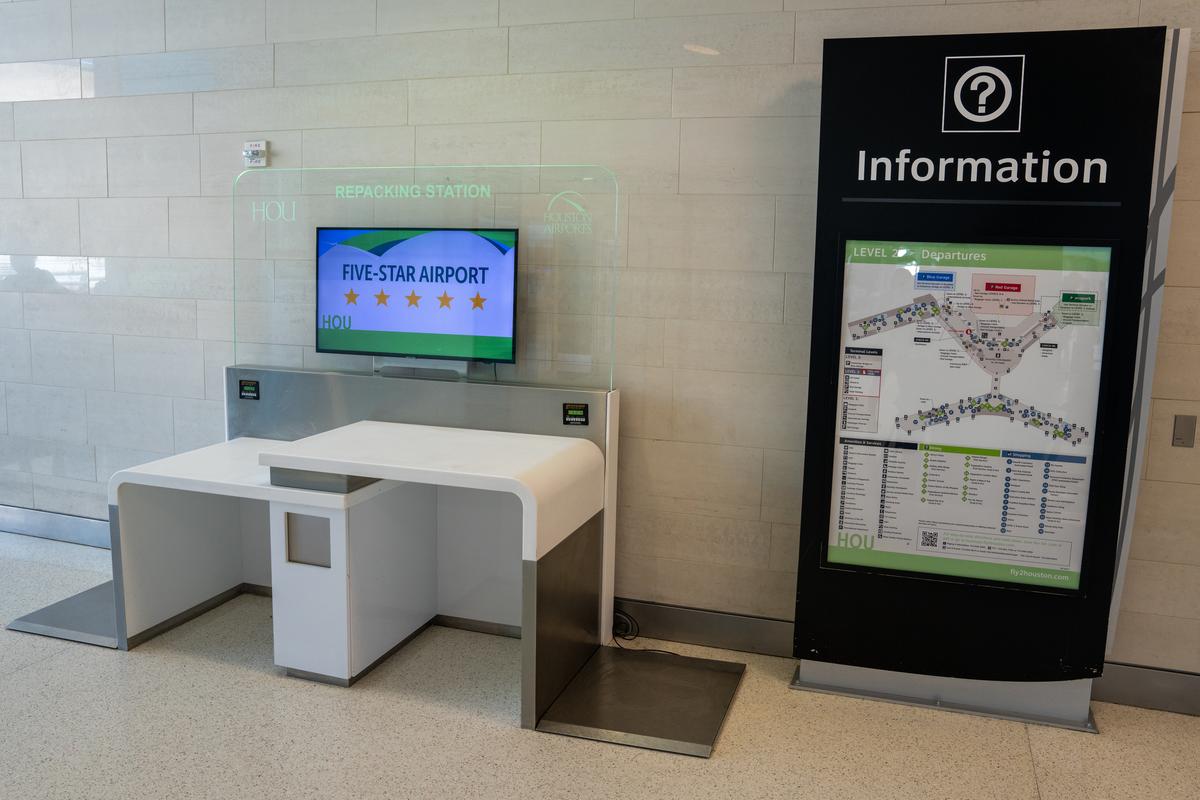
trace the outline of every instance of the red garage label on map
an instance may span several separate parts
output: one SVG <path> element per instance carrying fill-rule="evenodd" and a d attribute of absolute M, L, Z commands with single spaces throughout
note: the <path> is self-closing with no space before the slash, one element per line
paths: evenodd
<path fill-rule="evenodd" d="M 972 301 L 977 310 L 986 314 L 998 314 L 1022 316 L 1032 313 L 1035 309 L 1036 278 L 1032 276 L 982 272 L 973 272 L 970 277 L 972 289 Z"/>

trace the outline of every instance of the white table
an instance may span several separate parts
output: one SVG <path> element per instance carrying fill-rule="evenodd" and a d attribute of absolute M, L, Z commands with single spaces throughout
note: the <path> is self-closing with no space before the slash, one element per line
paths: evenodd
<path fill-rule="evenodd" d="M 276 662 L 292 674 L 348 685 L 435 619 L 488 630 L 520 632 L 523 640 L 522 724 L 530 728 L 601 642 L 602 618 L 609 618 L 612 599 L 603 579 L 605 483 L 604 457 L 594 443 L 575 438 L 376 422 L 359 422 L 293 442 L 242 438 L 117 472 L 110 481 L 118 645 L 126 649 L 243 591 L 272 589 Z M 314 477 L 316 486 L 328 474 L 377 480 L 348 493 L 272 485 L 270 469 Z"/>
<path fill-rule="evenodd" d="M 375 478 L 516 494 L 521 502 L 521 551 L 523 560 L 537 560 L 604 507 L 604 459 L 598 447 L 588 441 L 576 438 L 368 421 L 363 421 L 261 451 L 258 463 L 270 467 Z"/>
<path fill-rule="evenodd" d="M 271 584 L 267 512 L 271 503 L 292 503 L 339 512 L 390 489 L 389 484 L 376 484 L 352 494 L 334 494 L 271 486 L 269 469 L 258 464 L 260 454 L 286 443 L 270 440 L 243 438 L 180 454 L 117 472 L 110 478 L 109 489 L 118 646 L 125 650 L 246 590 L 267 593 Z"/>

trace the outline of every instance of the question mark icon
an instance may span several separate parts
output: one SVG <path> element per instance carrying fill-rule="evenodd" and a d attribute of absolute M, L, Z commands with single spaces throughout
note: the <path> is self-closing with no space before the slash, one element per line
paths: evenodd
<path fill-rule="evenodd" d="M 987 99 L 995 92 L 996 86 L 996 81 L 990 75 L 980 74 L 973 79 L 969 86 L 970 90 L 978 93 L 978 114 L 982 115 L 986 113 L 986 107 Z"/>
<path fill-rule="evenodd" d="M 975 123 L 985 123 L 999 118 L 1011 105 L 1014 93 L 1012 83 L 1007 75 L 999 68 L 987 64 L 970 68 L 960 76 L 954 87 L 953 100 L 955 107 L 965 120 Z M 1000 95 L 999 101 L 992 110 L 988 111 L 988 101 L 996 94 Z M 966 93 L 974 93 L 974 98 L 969 107 L 963 100 Z"/>

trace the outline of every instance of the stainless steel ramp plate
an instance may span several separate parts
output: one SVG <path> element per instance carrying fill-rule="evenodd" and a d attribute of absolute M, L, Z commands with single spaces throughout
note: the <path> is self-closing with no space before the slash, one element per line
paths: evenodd
<path fill-rule="evenodd" d="M 114 585 L 111 580 L 90 589 L 57 602 L 15 620 L 8 625 L 8 629 L 117 649 Z"/>
<path fill-rule="evenodd" d="M 745 669 L 745 664 L 610 647 L 600 647 L 537 723 L 536 730 L 701 757 L 709 757 Z"/>

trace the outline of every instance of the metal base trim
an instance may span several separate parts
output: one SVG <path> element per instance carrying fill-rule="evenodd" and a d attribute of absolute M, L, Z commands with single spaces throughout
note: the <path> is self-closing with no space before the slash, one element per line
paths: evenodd
<path fill-rule="evenodd" d="M 1200 674 L 1115 662 L 1107 662 L 1102 677 L 1093 680 L 1093 700 L 1192 715 L 1200 717 Z"/>
<path fill-rule="evenodd" d="M 628 733 L 589 726 L 557 722 L 543 719 L 536 727 L 537 732 L 549 733 L 640 748 L 703 758 L 710 758 L 714 747 L 680 740 Z"/>
<path fill-rule="evenodd" d="M 725 613 L 617 597 L 614 608 L 631 614 L 639 622 L 641 635 L 652 638 L 791 658 L 793 624 L 787 621 Z M 1110 661 L 1105 664 L 1103 676 L 1093 681 L 1093 700 L 1200 716 L 1200 674 Z"/>
<path fill-rule="evenodd" d="M 641 636 L 737 651 L 785 657 L 792 657 L 794 626 L 791 621 L 742 615 L 617 597 L 614 601 L 614 610 L 625 612 L 638 621 Z"/>
<path fill-rule="evenodd" d="M 538 731 L 700 757 L 710 757 L 745 671 L 745 664 L 615 647 L 600 647 L 577 673 L 535 726 Z"/>
<path fill-rule="evenodd" d="M 111 546 L 108 521 L 6 505 L 0 505 L 0 531 L 107 549 Z"/>
<path fill-rule="evenodd" d="M 322 683 L 344 687 L 352 686 L 386 660 L 408 644 L 435 623 L 436 617 L 426 622 L 387 651 L 381 655 L 370 664 L 356 674 L 347 679 L 293 668 L 285 667 L 285 673 L 289 676 Z"/>
<path fill-rule="evenodd" d="M 193 619 L 244 593 L 271 597 L 271 587 L 256 584 L 244 583 L 225 591 L 122 641 L 118 629 L 116 592 L 114 581 L 108 581 L 95 587 L 59 601 L 15 620 L 6 627 L 11 630 L 123 650 L 129 650 L 169 630 Z"/>
<path fill-rule="evenodd" d="M 791 689 L 881 701 L 903 705 L 930 708 L 991 718 L 1027 723 L 1091 733 L 1099 733 L 1090 705 L 1086 722 L 1027 714 L 1007 713 L 961 703 L 846 687 L 811 682 L 801 678 L 801 667 L 797 665 L 790 685 Z"/>
<path fill-rule="evenodd" d="M 521 626 L 438 614 L 432 619 L 431 624 L 449 628 L 458 629 L 492 635 L 502 636 L 510 638 L 520 639 L 522 635 Z"/>
<path fill-rule="evenodd" d="M 348 679 L 335 677 L 319 673 L 290 668 L 285 668 L 285 673 L 288 677 L 292 677 L 314 682 L 346 688 L 350 687 L 358 678 L 354 678 Z"/>
<path fill-rule="evenodd" d="M 238 585 L 220 593 L 184 611 L 133 635 L 127 637 L 127 641 L 121 649 L 129 650 L 149 640 L 191 620 L 233 599 L 243 593 L 242 585 Z"/>
<path fill-rule="evenodd" d="M 23 616 L 9 623 L 7 629 L 16 631 L 114 649 L 118 648 L 115 611 L 115 592 L 112 581 L 108 581 Z"/>

